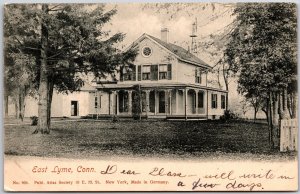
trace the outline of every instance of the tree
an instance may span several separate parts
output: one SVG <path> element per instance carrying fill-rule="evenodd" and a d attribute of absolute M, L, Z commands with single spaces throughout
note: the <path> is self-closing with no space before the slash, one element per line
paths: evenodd
<path fill-rule="evenodd" d="M 108 74 L 115 75 L 115 71 L 118 66 L 134 59 L 136 55 L 136 50 L 130 50 L 123 52 L 117 48 L 118 43 L 122 41 L 125 35 L 120 32 L 109 37 L 109 32 L 103 30 L 104 24 L 110 21 L 111 17 L 116 13 L 116 9 L 105 12 L 104 5 L 95 5 L 85 6 L 73 4 L 20 4 L 18 5 L 7 5 L 5 10 L 6 14 L 7 22 L 5 22 L 6 27 L 10 33 L 8 36 L 14 40 L 11 44 L 19 48 L 25 53 L 29 53 L 36 58 L 35 78 L 33 82 L 36 84 L 39 96 L 39 103 L 38 114 L 39 118 L 38 127 L 35 132 L 39 132 L 48 134 L 50 131 L 50 123 L 52 96 L 54 88 L 58 91 L 67 93 L 79 90 L 84 83 L 82 77 L 83 74 L 93 73 L 94 76 L 99 78 L 108 76 Z M 20 29 L 26 29 L 24 34 Z"/>
<path fill-rule="evenodd" d="M 225 53 L 228 64 L 232 66 L 236 67 L 238 76 L 238 85 L 240 93 L 246 96 L 253 96 L 262 98 L 268 102 L 268 109 L 270 132 L 270 142 L 272 147 L 277 147 L 279 142 L 278 138 L 280 133 L 279 129 L 280 119 L 288 117 L 287 100 L 287 96 L 297 92 L 294 90 L 288 90 L 292 84 L 296 82 L 296 72 L 297 68 L 296 55 L 296 29 L 297 27 L 296 4 L 290 3 L 240 3 L 233 12 L 237 15 L 237 27 L 233 30 Z"/>

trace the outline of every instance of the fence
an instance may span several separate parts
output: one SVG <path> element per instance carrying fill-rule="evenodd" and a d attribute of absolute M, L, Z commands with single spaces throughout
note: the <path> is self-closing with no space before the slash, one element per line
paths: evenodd
<path fill-rule="evenodd" d="M 298 149 L 298 123 L 297 119 L 284 119 L 286 120 L 281 120 L 280 141 L 280 150 L 281 152 L 292 151 L 297 151 Z"/>

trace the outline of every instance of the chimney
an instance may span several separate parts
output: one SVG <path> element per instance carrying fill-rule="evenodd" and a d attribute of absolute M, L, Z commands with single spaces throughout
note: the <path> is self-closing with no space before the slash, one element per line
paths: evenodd
<path fill-rule="evenodd" d="M 167 43 L 169 43 L 169 32 L 168 28 L 162 28 L 161 31 L 161 40 Z"/>

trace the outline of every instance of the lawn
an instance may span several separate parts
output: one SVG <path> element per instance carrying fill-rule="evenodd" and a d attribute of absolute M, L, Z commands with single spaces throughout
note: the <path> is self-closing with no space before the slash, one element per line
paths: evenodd
<path fill-rule="evenodd" d="M 36 126 L 25 125 L 5 126 L 5 154 L 12 155 L 21 155 L 49 157 L 93 159 L 98 158 L 121 157 L 145 158 L 150 157 L 165 159 L 173 158 L 178 159 L 194 159 L 209 160 L 213 159 L 236 160 L 244 159 L 253 160 L 290 160 L 296 158 L 296 153 L 281 153 L 270 150 L 268 142 L 268 132 L 267 125 L 244 122 L 223 123 L 216 121 L 144 121 L 122 120 L 115 123 L 108 121 L 81 120 L 77 121 L 67 121 L 53 122 L 50 135 L 32 134 Z"/>

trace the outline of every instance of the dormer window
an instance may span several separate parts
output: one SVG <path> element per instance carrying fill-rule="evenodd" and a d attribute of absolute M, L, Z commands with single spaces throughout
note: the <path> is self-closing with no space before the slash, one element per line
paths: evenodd
<path fill-rule="evenodd" d="M 147 46 L 148 47 L 144 47 L 142 51 L 143 55 L 143 56 L 148 57 L 152 54 L 152 49 L 151 48 Z"/>

